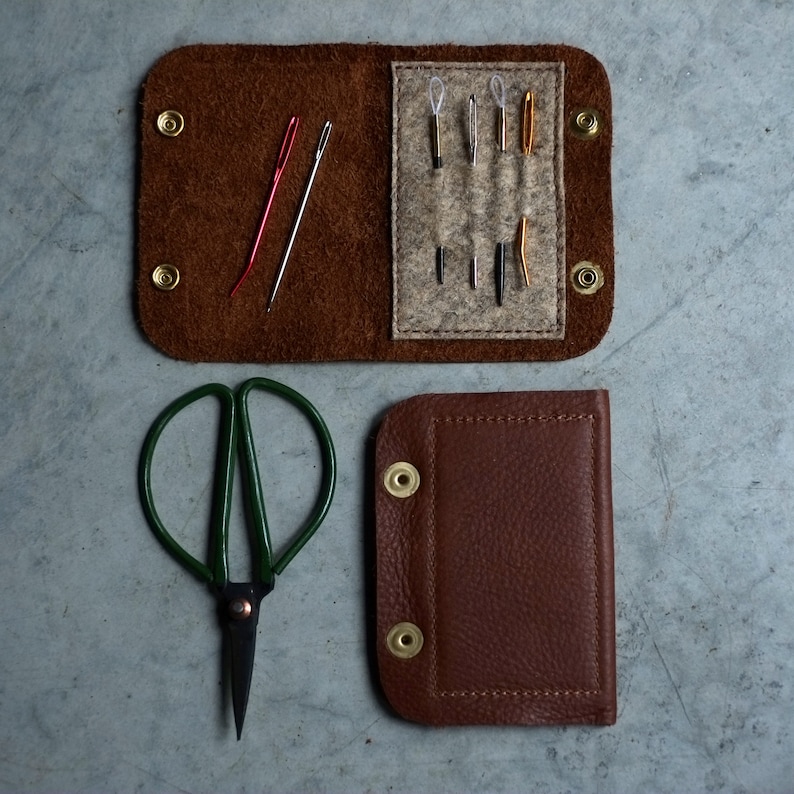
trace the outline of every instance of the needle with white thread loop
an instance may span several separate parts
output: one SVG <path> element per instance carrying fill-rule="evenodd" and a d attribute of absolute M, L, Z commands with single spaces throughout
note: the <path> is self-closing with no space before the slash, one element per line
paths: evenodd
<path fill-rule="evenodd" d="M 430 79 L 428 89 L 432 115 L 432 145 L 433 169 L 439 169 L 443 167 L 443 160 L 441 155 L 440 124 L 439 114 L 445 98 L 445 87 L 443 82 L 439 76 L 432 76 Z"/>
<path fill-rule="evenodd" d="M 476 94 L 471 94 L 469 100 L 469 146 L 470 164 L 475 167 L 477 163 L 478 137 L 477 106 Z"/>
<path fill-rule="evenodd" d="M 490 84 L 491 91 L 495 101 L 499 109 L 497 125 L 497 138 L 500 152 L 506 152 L 506 93 L 503 78 L 498 74 L 494 74 L 491 79 Z"/>

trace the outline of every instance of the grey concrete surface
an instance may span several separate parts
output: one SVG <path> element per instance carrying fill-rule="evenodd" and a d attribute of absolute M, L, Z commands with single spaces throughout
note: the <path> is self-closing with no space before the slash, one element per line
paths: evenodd
<path fill-rule="evenodd" d="M 794 4 L 789 0 L 686 3 L 424 0 L 305 2 L 38 2 L 0 2 L 0 763 L 0 789 L 7 791 L 396 791 L 784 792 L 794 790 L 794 735 L 791 722 L 794 651 L 792 268 L 791 247 L 794 174 Z M 137 100 L 140 83 L 155 60 L 173 47 L 193 42 L 303 43 L 324 41 L 431 43 L 565 42 L 592 51 L 607 67 L 614 96 L 614 183 L 617 277 L 614 322 L 600 347 L 581 358 L 554 364 L 423 365 L 353 364 L 276 366 L 192 365 L 169 360 L 148 344 L 136 328 L 132 295 Z M 373 683 L 367 657 L 364 493 L 367 437 L 387 407 L 418 392 L 608 387 L 612 398 L 619 692 L 619 722 L 611 728 L 469 728 L 434 730 L 408 724 L 387 711 Z M 340 482 L 328 521 L 265 602 L 246 731 L 238 744 L 220 681 L 219 639 L 211 595 L 161 551 L 141 515 L 135 477 L 142 437 L 160 409 L 182 392 L 212 379 L 234 385 L 255 374 L 282 380 L 308 396 L 327 418 L 340 456 Z M 174 455 L 161 463 L 161 499 L 201 549 L 210 421 L 198 410 L 172 439 Z M 287 424 L 262 422 L 279 456 L 267 467 L 275 526 L 287 525 L 309 498 L 298 477 L 311 477 Z"/>

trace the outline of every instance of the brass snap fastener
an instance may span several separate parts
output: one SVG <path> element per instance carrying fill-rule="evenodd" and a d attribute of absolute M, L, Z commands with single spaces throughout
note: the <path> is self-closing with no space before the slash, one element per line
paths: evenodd
<path fill-rule="evenodd" d="M 584 140 L 590 140 L 599 136 L 603 130 L 604 122 L 602 114 L 597 110 L 593 108 L 584 108 L 574 111 L 570 118 L 569 125 L 572 133 L 578 138 Z"/>
<path fill-rule="evenodd" d="M 412 623 L 408 622 L 400 622 L 392 627 L 387 635 L 386 644 L 390 652 L 396 657 L 402 659 L 409 659 L 414 657 L 421 651 L 424 641 L 423 635 L 419 627 Z"/>
<path fill-rule="evenodd" d="M 156 121 L 157 130 L 163 135 L 169 137 L 176 137 L 184 130 L 185 122 L 184 117 L 178 111 L 172 110 L 166 110 L 159 114 Z"/>
<path fill-rule="evenodd" d="M 574 288 L 577 292 L 584 295 L 588 295 L 596 293 L 603 285 L 605 280 L 602 270 L 599 266 L 587 261 L 582 261 L 575 265 L 571 272 L 571 281 Z"/>
<path fill-rule="evenodd" d="M 171 291 L 176 287 L 180 279 L 180 275 L 179 271 L 174 265 L 168 264 L 163 264 L 156 267 L 153 271 L 151 276 L 154 286 L 161 291 Z"/>
<path fill-rule="evenodd" d="M 420 476 L 418 471 L 412 464 L 405 462 L 396 462 L 387 468 L 384 474 L 383 481 L 384 486 L 389 493 L 398 498 L 406 498 L 414 494 L 420 486 Z"/>

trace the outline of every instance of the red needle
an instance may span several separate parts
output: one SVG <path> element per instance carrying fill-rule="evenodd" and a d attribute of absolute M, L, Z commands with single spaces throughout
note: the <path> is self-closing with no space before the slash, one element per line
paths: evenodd
<path fill-rule="evenodd" d="M 247 277 L 253 266 L 261 241 L 266 223 L 276 190 L 292 149 L 297 132 L 300 119 L 294 115 L 290 120 L 284 135 L 280 151 L 274 171 L 266 201 L 265 207 L 260 220 L 256 237 L 250 253 L 246 268 L 229 295 L 233 297 Z"/>

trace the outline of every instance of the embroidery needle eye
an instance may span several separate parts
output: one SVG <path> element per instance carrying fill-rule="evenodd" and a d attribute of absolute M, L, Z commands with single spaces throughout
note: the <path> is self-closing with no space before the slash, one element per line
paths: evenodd
<path fill-rule="evenodd" d="M 443 160 L 441 155 L 440 122 L 439 116 L 445 95 L 445 87 L 443 81 L 437 75 L 430 78 L 428 90 L 432 114 L 432 147 L 433 169 L 439 169 L 443 167 Z M 436 99 L 436 92 L 433 90 L 438 86 L 438 96 Z"/>
<path fill-rule="evenodd" d="M 494 74 L 491 79 L 490 84 L 491 91 L 495 101 L 499 109 L 497 121 L 497 140 L 500 152 L 506 152 L 506 94 L 503 78 L 498 74 Z"/>
<path fill-rule="evenodd" d="M 471 94 L 469 100 L 469 146 L 470 162 L 472 166 L 476 166 L 477 162 L 478 135 L 477 126 L 477 100 L 475 94 Z"/>
<path fill-rule="evenodd" d="M 527 91 L 524 97 L 522 105 L 522 117 L 523 121 L 522 130 L 522 147 L 524 155 L 531 155 L 533 146 L 534 136 L 534 95 L 531 91 Z"/>
<path fill-rule="evenodd" d="M 286 268 L 289 257 L 300 225 L 319 165 L 325 151 L 332 128 L 332 121 L 326 121 L 320 136 L 312 168 L 304 190 L 303 196 L 294 220 L 289 240 L 286 247 L 273 285 L 268 300 L 266 311 L 270 312 Z"/>
<path fill-rule="evenodd" d="M 235 295 L 249 274 L 253 266 L 262 238 L 271 207 L 280 179 L 285 168 L 295 140 L 300 120 L 298 116 L 292 116 L 285 132 L 267 196 L 264 209 L 262 213 L 254 243 L 250 252 L 248 261 L 245 269 L 230 293 L 230 298 Z"/>

